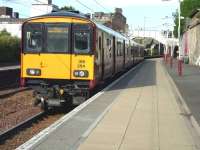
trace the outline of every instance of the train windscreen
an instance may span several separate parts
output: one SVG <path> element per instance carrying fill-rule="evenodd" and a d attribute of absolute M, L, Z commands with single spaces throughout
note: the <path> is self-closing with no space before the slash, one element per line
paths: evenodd
<path fill-rule="evenodd" d="M 42 24 L 35 24 L 37 23 L 31 24 L 29 23 L 24 26 L 24 32 L 23 36 L 24 42 L 24 48 L 23 48 L 25 52 L 41 52 L 43 47 L 42 45 L 43 41 L 42 35 L 43 36 Z"/>
<path fill-rule="evenodd" d="M 46 47 L 46 51 L 51 53 L 58 52 L 62 53 L 67 52 L 69 52 L 69 29 L 66 25 L 58 24 L 47 24 L 46 26 L 47 30 Z"/>
<path fill-rule="evenodd" d="M 67 24 L 62 23 L 56 24 L 51 23 L 47 24 L 37 23 L 28 23 L 24 25 L 23 32 L 23 52 L 28 53 L 69 53 L 69 25 Z"/>
<path fill-rule="evenodd" d="M 91 26 L 87 24 L 83 25 L 84 24 L 73 24 L 73 49 L 74 53 L 79 54 L 87 54 L 91 52 L 92 42 L 92 30 Z"/>
<path fill-rule="evenodd" d="M 77 53 L 88 53 L 90 50 L 90 33 L 86 32 L 82 32 L 84 31 L 80 32 L 75 32 L 74 35 L 74 52 Z"/>

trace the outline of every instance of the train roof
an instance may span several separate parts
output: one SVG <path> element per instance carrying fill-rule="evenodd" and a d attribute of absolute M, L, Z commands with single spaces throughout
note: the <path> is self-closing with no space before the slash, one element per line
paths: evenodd
<path fill-rule="evenodd" d="M 130 44 L 136 46 L 140 47 L 144 47 L 145 46 L 141 44 L 132 39 L 130 40 Z"/>
<path fill-rule="evenodd" d="M 103 25 L 95 22 L 96 21 L 92 21 L 98 28 L 114 36 L 121 38 L 125 40 L 129 40 L 127 37 L 118 32 L 114 31 L 114 30 Z"/>
<path fill-rule="evenodd" d="M 57 12 L 52 12 L 47 14 L 34 17 L 33 18 L 49 17 L 74 17 L 84 19 L 88 19 L 88 17 L 84 14 L 80 13 L 77 11 L 76 13 L 72 11 L 59 11 Z"/>
<path fill-rule="evenodd" d="M 48 14 L 43 15 L 30 18 L 31 19 L 41 18 L 46 17 L 73 17 L 77 18 L 90 20 L 92 23 L 96 25 L 96 27 L 112 35 L 122 39 L 125 40 L 130 40 L 127 37 L 116 31 L 114 31 L 114 30 L 103 25 L 98 23 L 97 22 L 90 19 L 84 14 L 82 13 L 77 12 L 79 11 L 72 12 L 74 11 L 70 12 L 72 11 L 60 11 L 56 12 L 52 12 Z"/>

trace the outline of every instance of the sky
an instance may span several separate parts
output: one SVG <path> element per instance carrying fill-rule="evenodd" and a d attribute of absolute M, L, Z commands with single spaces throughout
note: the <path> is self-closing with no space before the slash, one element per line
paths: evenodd
<path fill-rule="evenodd" d="M 137 30 L 145 27 L 146 30 L 157 30 L 169 28 L 171 29 L 173 24 L 172 15 L 173 12 L 175 12 L 178 6 L 178 0 L 169 0 L 164 2 L 161 0 L 52 0 L 53 4 L 54 4 L 60 7 L 65 6 L 65 5 L 72 6 L 76 9 L 79 10 L 84 13 L 91 13 L 101 11 L 108 13 L 109 12 L 114 12 L 115 7 L 122 8 L 123 10 L 123 15 L 127 18 L 127 22 L 129 25 L 130 29 Z M 36 0 L 0 0 L 0 5 L 12 7 L 15 11 L 19 12 L 22 18 L 30 16 L 30 12 L 31 4 L 36 2 L 34 1 Z M 83 5 L 79 4 L 82 3 Z M 168 18 L 165 17 L 168 16 Z M 162 25 L 165 24 L 165 26 Z"/>

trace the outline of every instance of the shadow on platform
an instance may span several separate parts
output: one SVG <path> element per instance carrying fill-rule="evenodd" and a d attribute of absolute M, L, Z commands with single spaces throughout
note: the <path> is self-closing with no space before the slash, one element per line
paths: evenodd
<path fill-rule="evenodd" d="M 132 88 L 142 87 L 156 85 L 156 61 L 152 60 L 145 60 L 139 67 L 132 71 L 124 78 L 111 88 L 109 91 L 115 90 L 119 90 L 123 89 Z"/>

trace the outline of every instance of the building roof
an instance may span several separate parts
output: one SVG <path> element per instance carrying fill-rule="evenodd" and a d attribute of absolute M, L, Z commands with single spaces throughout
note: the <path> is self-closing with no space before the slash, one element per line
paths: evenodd
<path fill-rule="evenodd" d="M 4 23 L 17 24 L 21 24 L 25 21 L 27 20 L 25 19 L 19 18 L 21 19 L 17 18 L 0 18 L 0 24 Z"/>

